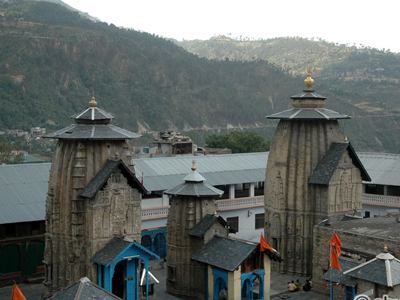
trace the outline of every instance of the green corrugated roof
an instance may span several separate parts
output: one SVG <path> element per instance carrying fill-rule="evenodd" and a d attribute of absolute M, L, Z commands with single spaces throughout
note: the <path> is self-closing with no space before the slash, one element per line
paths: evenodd
<path fill-rule="evenodd" d="M 45 220 L 45 204 L 47 193 L 50 167 L 51 163 L 35 163 L 33 164 L 24 164 L 0 165 L 0 224 L 35 221 L 41 220 Z"/>
<path fill-rule="evenodd" d="M 207 180 L 205 182 L 213 186 L 243 183 L 260 182 L 265 182 L 265 173 L 268 157 L 268 152 L 261 152 L 257 153 L 250 153 L 217 155 L 193 156 L 146 158 L 132 159 L 135 166 L 136 176 L 141 180 L 143 173 L 143 183 L 146 189 L 150 191 L 163 191 L 176 186 L 184 182 L 184 179 L 191 170 L 192 162 L 195 159 L 197 171 Z"/>

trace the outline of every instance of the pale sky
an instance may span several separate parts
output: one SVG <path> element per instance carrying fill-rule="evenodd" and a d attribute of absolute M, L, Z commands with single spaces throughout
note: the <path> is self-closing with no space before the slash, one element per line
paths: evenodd
<path fill-rule="evenodd" d="M 393 52 L 400 52 L 400 1 L 394 0 L 371 1 L 365 0 L 308 0 L 304 1 L 294 0 L 201 0 L 114 0 L 110 1 L 102 0 L 62 0 L 67 4 L 81 11 L 86 12 L 102 21 L 121 27 L 125 27 L 179 40 L 208 39 L 213 36 L 221 34 L 233 37 L 274 38 L 274 37 L 297 36 L 307 38 L 318 37 L 330 42 L 349 44 L 363 45 L 381 49 L 389 49 Z"/>

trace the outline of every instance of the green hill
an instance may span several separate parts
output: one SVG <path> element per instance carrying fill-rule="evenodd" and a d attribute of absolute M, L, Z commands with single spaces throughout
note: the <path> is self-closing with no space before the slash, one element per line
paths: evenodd
<path fill-rule="evenodd" d="M 150 136 L 164 130 L 177 130 L 189 135 L 201 146 L 208 134 L 235 129 L 255 129 L 268 138 L 272 138 L 275 122 L 265 119 L 266 115 L 289 108 L 291 104 L 290 96 L 298 93 L 303 89 L 304 71 L 312 61 L 296 66 L 291 74 L 274 62 L 257 57 L 251 60 L 234 58 L 210 60 L 188 52 L 171 41 L 149 34 L 89 20 L 57 4 L 42 2 L 23 2 L 16 4 L 0 4 L 0 94 L 0 130 L 18 128 L 26 130 L 34 126 L 46 127 L 50 131 L 71 124 L 70 116 L 87 107 L 93 87 L 98 106 L 116 116 L 114 124 Z M 315 72 L 316 92 L 327 97 L 327 108 L 355 116 L 345 125 L 345 131 L 357 150 L 398 152 L 399 142 L 395 134 L 398 129 L 399 109 L 393 104 L 390 112 L 385 109 L 377 111 L 386 95 L 391 95 L 387 87 L 398 83 L 376 82 L 372 85 L 363 83 L 370 91 L 366 96 L 364 89 L 356 89 L 358 82 L 341 85 L 344 81 L 337 78 L 328 78 Z M 374 89 L 381 89 L 382 98 L 377 96 Z M 398 71 L 393 63 L 393 75 Z M 384 99 L 385 105 L 391 102 Z M 383 53 L 389 57 L 394 55 Z"/>

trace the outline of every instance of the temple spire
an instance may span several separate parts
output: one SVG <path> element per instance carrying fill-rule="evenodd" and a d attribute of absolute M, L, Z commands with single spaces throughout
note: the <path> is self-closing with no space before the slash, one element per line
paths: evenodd
<path fill-rule="evenodd" d="M 311 71 L 312 71 L 311 67 L 308 67 L 307 70 L 307 77 L 304 81 L 305 84 L 307 89 L 305 90 L 313 90 L 314 81 L 311 77 Z"/>
<path fill-rule="evenodd" d="M 92 87 L 92 97 L 90 103 L 89 101 L 89 106 L 92 107 L 97 107 L 97 102 L 95 100 L 94 94 L 94 90 Z"/>

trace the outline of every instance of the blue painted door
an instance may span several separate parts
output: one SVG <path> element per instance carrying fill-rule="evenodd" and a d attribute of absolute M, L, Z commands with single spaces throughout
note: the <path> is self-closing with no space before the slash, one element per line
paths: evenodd
<path fill-rule="evenodd" d="M 127 268 L 126 279 L 127 277 L 126 284 L 126 300 L 138 300 L 138 282 L 139 280 L 137 271 L 138 267 L 138 259 L 132 259 L 127 261 Z"/>

